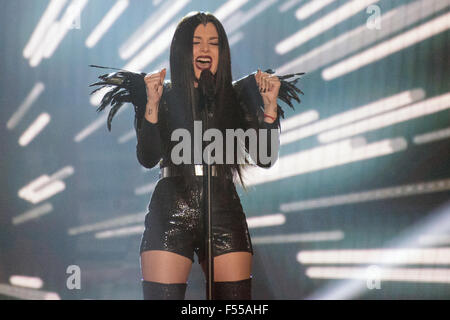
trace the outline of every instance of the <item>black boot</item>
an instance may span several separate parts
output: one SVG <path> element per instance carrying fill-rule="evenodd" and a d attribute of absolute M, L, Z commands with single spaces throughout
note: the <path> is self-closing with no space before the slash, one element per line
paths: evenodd
<path fill-rule="evenodd" d="M 216 300 L 251 300 L 251 278 L 238 281 L 214 282 L 214 286 L 213 299 Z"/>
<path fill-rule="evenodd" d="M 184 300 L 187 286 L 187 283 L 181 283 L 167 284 L 161 283 L 142 280 L 143 296 L 145 300 Z"/>

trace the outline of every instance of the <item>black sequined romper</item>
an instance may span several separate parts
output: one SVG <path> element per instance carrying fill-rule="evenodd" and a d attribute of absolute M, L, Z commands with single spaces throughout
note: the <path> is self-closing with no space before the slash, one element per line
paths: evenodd
<path fill-rule="evenodd" d="M 204 226 L 202 212 L 203 189 L 202 176 L 195 176 L 195 182 L 198 188 L 192 188 L 189 204 L 180 195 L 181 191 L 181 176 L 172 176 L 159 179 L 152 195 L 145 221 L 145 230 L 143 234 L 140 249 L 141 253 L 148 250 L 161 250 L 168 251 L 182 255 L 194 261 L 194 251 L 197 255 L 199 264 L 205 259 L 205 251 Z M 233 179 L 225 179 L 229 182 L 224 186 L 213 182 L 212 198 L 213 242 L 213 257 L 230 252 L 244 251 L 253 253 L 252 245 L 244 212 Z M 164 113 L 170 107 L 163 95 L 158 112 L 158 123 L 154 124 L 143 118 L 141 123 L 137 130 L 137 157 L 140 164 L 147 168 L 151 168 L 159 163 L 160 167 L 171 166 L 170 150 L 167 149 L 166 141 L 170 141 L 170 134 L 161 123 L 164 121 Z M 270 141 L 271 129 L 277 129 L 279 125 L 279 117 L 271 124 L 264 121 L 262 106 L 262 100 L 253 74 L 233 83 L 233 86 L 241 103 L 252 115 L 256 117 L 260 128 L 268 129 L 266 141 Z"/>

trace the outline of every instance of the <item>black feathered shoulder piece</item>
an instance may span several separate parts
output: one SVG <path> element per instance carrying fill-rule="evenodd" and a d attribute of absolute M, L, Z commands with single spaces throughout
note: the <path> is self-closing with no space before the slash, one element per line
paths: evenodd
<path fill-rule="evenodd" d="M 135 114 L 135 120 L 134 125 L 136 130 L 140 120 L 144 117 L 147 99 L 145 80 L 146 73 L 137 73 L 121 69 L 106 67 L 95 65 L 89 65 L 92 67 L 106 69 L 119 70 L 116 72 L 104 74 L 98 77 L 101 81 L 91 84 L 90 87 L 99 86 L 89 94 L 91 95 L 100 90 L 106 88 L 111 88 L 103 95 L 100 106 L 97 108 L 97 112 L 103 111 L 108 105 L 112 105 L 108 116 L 107 123 L 108 130 L 111 131 L 111 123 L 114 116 L 123 104 L 130 103 L 134 104 Z M 299 77 L 305 73 L 295 73 L 291 74 L 278 76 L 281 83 L 278 98 L 294 109 L 292 102 L 294 100 L 300 103 L 299 94 L 304 94 L 296 85 Z M 239 91 L 243 92 L 248 91 L 255 91 L 250 89 L 254 84 L 253 74 L 235 82 L 233 86 Z M 281 117 L 284 118 L 284 111 L 278 103 L 278 111 Z M 275 72 L 271 69 L 264 71 L 272 75 Z M 165 82 L 164 87 L 170 86 L 170 82 Z M 254 102 L 250 105 L 257 105 Z M 254 110 L 257 114 L 259 111 Z"/>
<path fill-rule="evenodd" d="M 98 77 L 101 81 L 91 84 L 90 87 L 99 86 L 90 93 L 91 95 L 104 88 L 110 88 L 110 90 L 106 92 L 102 98 L 100 106 L 95 110 L 98 112 L 102 111 L 109 105 L 111 105 L 111 109 L 108 116 L 107 123 L 108 130 L 111 131 L 111 123 L 114 116 L 124 103 L 133 103 L 136 115 L 135 120 L 135 129 L 139 118 L 144 117 L 147 99 L 146 87 L 144 79 L 146 73 L 137 73 L 125 70 L 94 65 L 90 65 L 90 67 L 118 70 L 120 71 L 101 75 Z"/>
<path fill-rule="evenodd" d="M 262 121 L 264 120 L 263 111 L 263 100 L 259 92 L 256 82 L 255 76 L 256 72 L 251 74 L 233 82 L 233 87 L 236 91 L 240 99 L 245 103 L 246 107 L 253 117 Z M 301 104 L 301 101 L 299 95 L 305 94 L 296 85 L 301 75 L 306 74 L 302 72 L 303 73 L 296 73 L 276 76 L 280 79 L 280 87 L 278 95 L 278 99 L 286 104 L 294 110 L 293 101 L 294 100 Z M 283 108 L 277 102 L 277 110 L 280 117 L 284 119 L 285 117 Z M 276 73 L 271 69 L 263 71 L 270 74 Z M 277 119 L 277 123 L 279 123 L 279 119 Z"/>
<path fill-rule="evenodd" d="M 301 75 L 306 74 L 303 72 L 299 73 L 296 73 L 284 75 L 277 76 L 281 83 L 279 91 L 278 98 L 279 99 L 288 105 L 294 110 L 293 103 L 292 105 L 292 100 L 302 103 L 299 97 L 299 94 L 304 94 L 296 85 Z M 284 112 L 280 105 L 277 104 L 280 115 L 284 120 Z M 276 73 L 271 69 L 264 71 L 270 74 Z"/>

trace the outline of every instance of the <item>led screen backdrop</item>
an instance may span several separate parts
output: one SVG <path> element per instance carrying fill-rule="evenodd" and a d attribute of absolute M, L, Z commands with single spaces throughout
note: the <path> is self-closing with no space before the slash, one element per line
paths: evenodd
<path fill-rule="evenodd" d="M 210 11 L 224 23 L 231 47 L 233 79 L 238 79 L 259 69 L 273 68 L 279 75 L 295 72 L 307 72 L 297 83 L 304 93 L 301 104 L 295 103 L 295 111 L 285 106 L 286 116 L 281 123 L 281 147 L 278 161 L 271 169 L 259 169 L 248 175 L 249 193 L 238 187 L 255 251 L 253 263 L 253 298 L 258 299 L 345 299 L 450 298 L 450 171 L 449 0 L 238 0 L 222 1 L 188 0 L 165 1 L 149 0 L 35 0 L 1 0 L 0 25 L 1 61 L 0 94 L 0 297 L 7 299 L 141 299 L 139 249 L 148 203 L 159 176 L 158 168 L 145 169 L 137 162 L 133 107 L 127 104 L 114 119 L 111 133 L 106 128 L 107 112 L 97 113 L 99 95 L 90 96 L 90 85 L 103 70 L 87 67 L 94 64 L 147 72 L 168 68 L 170 42 L 177 22 L 190 11 Z M 204 276 L 197 262 L 193 264 L 186 299 L 205 299 Z"/>

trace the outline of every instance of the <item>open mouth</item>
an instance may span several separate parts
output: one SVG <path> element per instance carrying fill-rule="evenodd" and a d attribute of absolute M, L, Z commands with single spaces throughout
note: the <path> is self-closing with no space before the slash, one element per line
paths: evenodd
<path fill-rule="evenodd" d="M 205 69 L 210 69 L 212 64 L 212 58 L 209 56 L 200 56 L 196 58 L 195 63 L 196 67 L 202 70 Z"/>

